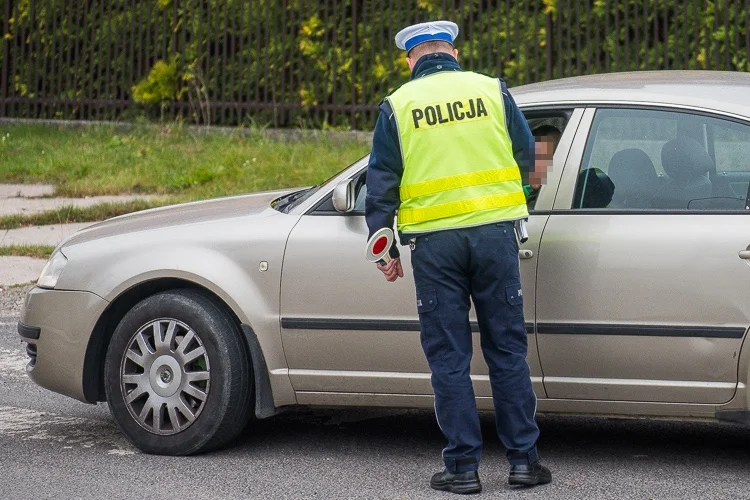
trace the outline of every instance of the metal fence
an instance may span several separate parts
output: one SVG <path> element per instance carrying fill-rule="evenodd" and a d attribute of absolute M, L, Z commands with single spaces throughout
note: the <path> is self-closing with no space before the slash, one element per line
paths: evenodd
<path fill-rule="evenodd" d="M 511 86 L 574 75 L 628 70 L 691 69 L 750 71 L 750 0 L 414 0 L 0 0 L 3 33 L 0 66 L 0 117 L 95 120 L 174 119 L 210 124 L 361 128 L 370 130 L 374 123 L 379 99 L 408 78 L 408 68 L 392 42 L 396 31 L 410 23 L 439 18 L 454 19 L 462 29 L 457 43 L 463 67 L 504 77 Z"/>

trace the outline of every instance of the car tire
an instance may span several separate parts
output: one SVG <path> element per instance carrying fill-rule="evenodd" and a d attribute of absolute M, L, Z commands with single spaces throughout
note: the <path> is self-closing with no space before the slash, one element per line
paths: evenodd
<path fill-rule="evenodd" d="M 237 324 L 215 300 L 195 290 L 181 289 L 155 294 L 136 304 L 122 319 L 115 330 L 107 351 L 104 376 L 105 390 L 110 411 L 117 424 L 131 443 L 146 453 L 165 455 L 188 455 L 217 449 L 227 444 L 240 433 L 250 419 L 253 392 L 251 361 Z"/>

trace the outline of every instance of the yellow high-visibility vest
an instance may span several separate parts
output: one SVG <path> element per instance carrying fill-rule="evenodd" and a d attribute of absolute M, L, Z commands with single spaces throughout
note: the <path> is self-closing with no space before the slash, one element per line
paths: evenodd
<path fill-rule="evenodd" d="M 499 80 L 471 72 L 454 71 L 437 73 L 413 80 L 398 89 L 386 98 L 395 113 L 404 168 L 400 189 L 401 204 L 398 213 L 398 229 L 405 234 L 471 226 L 526 217 L 528 213 L 519 168 L 515 161 L 505 121 L 505 112 Z"/>

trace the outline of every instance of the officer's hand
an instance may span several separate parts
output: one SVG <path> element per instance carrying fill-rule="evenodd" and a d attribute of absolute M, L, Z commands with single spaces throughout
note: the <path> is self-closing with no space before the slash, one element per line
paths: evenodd
<path fill-rule="evenodd" d="M 399 258 L 393 258 L 386 265 L 377 264 L 378 269 L 384 274 L 387 281 L 392 282 L 399 278 L 404 276 L 402 266 Z"/>

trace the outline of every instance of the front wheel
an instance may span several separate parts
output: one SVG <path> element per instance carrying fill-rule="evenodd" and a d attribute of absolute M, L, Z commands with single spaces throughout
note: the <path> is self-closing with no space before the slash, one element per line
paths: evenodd
<path fill-rule="evenodd" d="M 252 393 L 250 360 L 237 326 L 223 309 L 211 299 L 194 290 L 173 290 L 148 297 L 133 307 L 117 326 L 109 346 L 105 363 L 105 389 L 111 414 L 127 438 L 137 447 L 147 453 L 170 455 L 188 455 L 221 447 L 237 436 L 250 418 Z"/>

